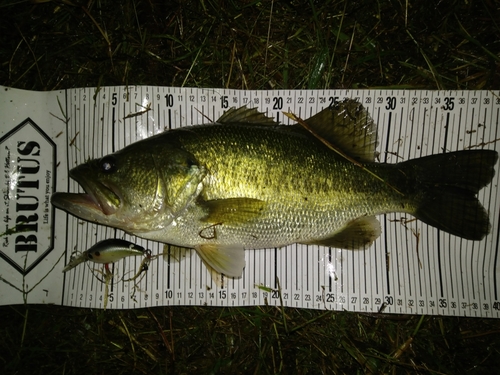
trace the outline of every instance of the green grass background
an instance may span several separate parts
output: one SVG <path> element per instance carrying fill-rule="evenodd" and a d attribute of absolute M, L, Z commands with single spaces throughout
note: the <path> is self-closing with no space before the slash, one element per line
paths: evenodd
<path fill-rule="evenodd" d="M 0 0 L 0 85 L 32 90 L 45 90 L 127 84 L 138 85 L 217 87 L 248 89 L 386 88 L 433 89 L 498 89 L 500 85 L 500 2 L 493 0 L 440 0 L 235 1 L 81 0 Z M 426 316 L 367 315 L 344 312 L 331 312 L 269 307 L 229 308 L 181 307 L 156 308 L 127 311 L 105 311 L 37 305 L 0 306 L 0 374 L 258 374 L 491 374 L 500 371 L 500 320 Z"/>

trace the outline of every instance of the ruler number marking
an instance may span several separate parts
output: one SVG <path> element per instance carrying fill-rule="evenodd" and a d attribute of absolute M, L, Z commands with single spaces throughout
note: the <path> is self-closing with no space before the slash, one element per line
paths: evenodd
<path fill-rule="evenodd" d="M 389 97 L 390 96 L 386 97 L 386 101 L 387 103 L 385 107 L 386 110 L 394 110 L 396 107 L 396 97 L 393 96 Z"/>
<path fill-rule="evenodd" d="M 281 110 L 283 107 L 283 98 L 281 97 L 273 97 L 273 110 Z"/>
<path fill-rule="evenodd" d="M 339 97 L 337 96 L 333 96 L 335 97 L 329 97 L 329 106 L 333 106 L 337 104 L 339 101 Z"/>
<path fill-rule="evenodd" d="M 172 94 L 166 94 L 165 97 L 166 100 L 165 103 L 167 107 L 172 107 L 174 104 L 174 99 Z"/>
<path fill-rule="evenodd" d="M 444 100 L 445 105 L 444 105 L 443 109 L 447 111 L 452 111 L 454 108 L 454 97 L 445 97 Z"/>
<path fill-rule="evenodd" d="M 222 96 L 221 97 L 221 108 L 226 109 L 230 106 L 229 105 L 228 96 L 226 95 Z"/>

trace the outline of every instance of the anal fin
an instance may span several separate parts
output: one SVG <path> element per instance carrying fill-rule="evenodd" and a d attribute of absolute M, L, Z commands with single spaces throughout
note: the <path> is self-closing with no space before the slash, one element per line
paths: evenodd
<path fill-rule="evenodd" d="M 330 237 L 309 242 L 306 244 L 312 244 L 332 247 L 353 250 L 359 250 L 370 246 L 381 234 L 381 229 L 379 221 L 373 216 L 365 216 L 352 221 L 341 230 Z"/>

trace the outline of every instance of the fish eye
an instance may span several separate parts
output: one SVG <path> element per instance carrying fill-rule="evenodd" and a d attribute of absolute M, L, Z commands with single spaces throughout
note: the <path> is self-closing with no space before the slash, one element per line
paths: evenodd
<path fill-rule="evenodd" d="M 114 157 L 110 156 L 106 156 L 101 159 L 101 168 L 104 173 L 111 173 L 115 171 L 116 171 L 116 161 Z"/>

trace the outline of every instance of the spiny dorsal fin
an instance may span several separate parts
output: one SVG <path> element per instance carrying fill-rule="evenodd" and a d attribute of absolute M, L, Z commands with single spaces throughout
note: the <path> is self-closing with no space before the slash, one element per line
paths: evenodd
<path fill-rule="evenodd" d="M 325 139 L 348 155 L 361 162 L 374 162 L 376 154 L 375 150 L 377 146 L 377 127 L 373 120 L 365 108 L 358 102 L 352 99 L 346 99 L 323 110 L 305 121 L 318 137 Z"/>
<path fill-rule="evenodd" d="M 248 108 L 244 106 L 237 109 L 235 108 L 231 108 L 222 115 L 216 122 L 222 124 L 237 123 L 265 125 L 278 125 L 278 123 L 274 121 L 274 119 L 267 116 L 263 113 L 259 112 L 256 108 Z"/>

